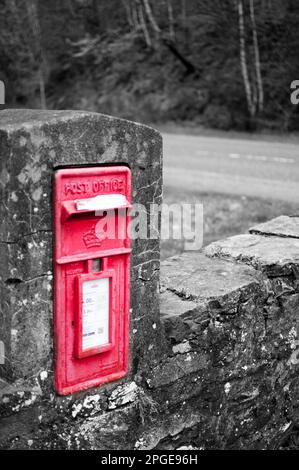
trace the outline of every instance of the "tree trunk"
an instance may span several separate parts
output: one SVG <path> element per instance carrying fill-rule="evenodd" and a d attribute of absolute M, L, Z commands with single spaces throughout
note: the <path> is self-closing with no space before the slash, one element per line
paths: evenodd
<path fill-rule="evenodd" d="M 140 26 L 143 32 L 145 41 L 147 46 L 150 48 L 152 47 L 152 43 L 149 32 L 147 26 L 144 16 L 143 11 L 143 6 L 140 0 L 136 0 L 137 6 L 138 17 Z"/>
<path fill-rule="evenodd" d="M 183 28 L 186 28 L 186 0 L 181 0 L 182 19 L 182 24 Z"/>
<path fill-rule="evenodd" d="M 75 18 L 76 14 L 75 13 L 74 4 L 73 6 L 72 0 L 68 0 L 67 3 L 68 9 L 72 18 Z"/>
<path fill-rule="evenodd" d="M 40 97 L 40 103 L 42 109 L 46 109 L 46 98 L 45 85 L 46 65 L 46 61 L 43 52 L 41 42 L 41 32 L 36 1 L 37 0 L 26 0 L 26 3 L 28 15 L 28 19 L 32 30 L 34 41 L 34 49 L 36 50 L 38 63 L 38 77 Z"/>
<path fill-rule="evenodd" d="M 174 21 L 173 13 L 172 0 L 167 0 L 168 17 L 169 23 L 169 34 L 172 41 L 175 41 Z"/>
<path fill-rule="evenodd" d="M 137 30 L 139 26 L 138 19 L 138 6 L 136 0 L 131 0 L 131 4 L 132 20 L 134 29 Z M 126 0 L 124 0 L 125 3 Z"/>
<path fill-rule="evenodd" d="M 264 102 L 264 95 L 262 77 L 261 70 L 260 57 L 258 40 L 255 16 L 254 4 L 254 0 L 249 0 L 250 6 L 250 12 L 252 28 L 253 41 L 255 60 L 255 67 L 257 84 L 258 94 L 258 110 L 263 112 Z"/>
<path fill-rule="evenodd" d="M 39 85 L 40 97 L 41 109 L 47 109 L 46 98 L 45 84 L 44 75 L 42 68 L 40 66 L 39 71 Z"/>
<path fill-rule="evenodd" d="M 187 43 L 188 38 L 187 21 L 187 13 L 186 4 L 186 0 L 181 0 L 181 7 L 182 23 L 182 27 L 184 35 L 184 42 Z"/>
<path fill-rule="evenodd" d="M 151 7 L 148 1 L 149 0 L 143 0 L 143 2 L 147 16 L 151 25 L 155 32 L 159 35 L 161 32 L 161 30 L 154 17 L 152 11 Z"/>
<path fill-rule="evenodd" d="M 245 26 L 244 15 L 243 0 L 238 0 L 238 7 L 239 27 L 240 49 L 240 62 L 245 91 L 248 108 L 251 117 L 255 117 L 255 107 L 252 98 L 252 94 L 248 70 L 246 54 Z"/>
<path fill-rule="evenodd" d="M 124 9 L 126 13 L 127 21 L 131 29 L 135 28 L 134 27 L 133 19 L 132 17 L 131 4 L 130 0 L 129 1 L 123 0 L 122 1 L 122 2 Z"/>

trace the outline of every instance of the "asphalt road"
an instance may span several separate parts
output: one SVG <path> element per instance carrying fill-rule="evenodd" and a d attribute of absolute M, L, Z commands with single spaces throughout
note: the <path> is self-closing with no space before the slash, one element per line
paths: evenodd
<path fill-rule="evenodd" d="M 294 143 L 275 142 L 204 136 L 197 136 L 163 133 L 164 149 L 164 185 L 168 188 L 206 192 L 214 192 L 276 199 L 299 203 L 299 146 Z"/>

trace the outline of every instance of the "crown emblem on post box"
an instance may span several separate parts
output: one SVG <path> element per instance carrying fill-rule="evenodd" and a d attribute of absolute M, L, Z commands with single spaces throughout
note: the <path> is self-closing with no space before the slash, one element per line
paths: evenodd
<path fill-rule="evenodd" d="M 83 235 L 83 240 L 87 248 L 96 247 L 101 246 L 103 241 L 106 237 L 104 232 L 102 232 L 96 231 L 96 225 L 93 225 L 92 228 Z"/>

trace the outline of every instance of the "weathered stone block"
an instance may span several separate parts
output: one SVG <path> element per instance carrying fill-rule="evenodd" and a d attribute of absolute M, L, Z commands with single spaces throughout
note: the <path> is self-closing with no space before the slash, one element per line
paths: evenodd
<path fill-rule="evenodd" d="M 235 299 L 230 297 L 233 292 L 236 297 L 245 296 L 248 288 L 252 283 L 257 285 L 259 281 L 259 275 L 254 269 L 223 260 L 212 260 L 202 253 L 187 252 L 178 257 L 173 257 L 163 262 L 163 268 L 161 272 L 161 284 L 163 288 L 175 293 L 180 297 L 193 301 L 201 300 L 202 303 L 207 304 L 217 299 L 228 310 L 235 307 Z"/>
<path fill-rule="evenodd" d="M 210 257 L 224 258 L 239 261 L 251 265 L 255 268 L 263 272 L 270 277 L 284 276 L 292 274 L 294 269 L 296 270 L 299 265 L 299 240 L 292 238 L 268 237 L 257 235 L 249 235 L 245 234 L 231 237 L 227 239 L 215 242 L 204 249 L 205 254 Z"/>
<path fill-rule="evenodd" d="M 299 217 L 280 216 L 267 222 L 255 226 L 249 229 L 249 233 L 256 234 L 268 235 L 272 235 L 282 237 L 299 238 Z"/>
<path fill-rule="evenodd" d="M 187 338 L 191 330 L 192 325 L 188 323 L 188 318 L 193 317 L 198 309 L 197 304 L 193 301 L 187 300 L 180 297 L 174 293 L 168 290 L 164 290 L 161 294 L 160 299 L 160 311 L 167 337 L 173 345 L 180 342 Z"/>
<path fill-rule="evenodd" d="M 203 330 L 213 321 L 216 325 L 220 322 L 230 321 L 230 316 L 236 315 L 240 306 L 250 299 L 256 293 L 262 297 L 263 291 L 260 285 L 261 277 L 254 269 L 227 261 L 210 259 L 202 253 L 186 253 L 178 257 L 171 258 L 162 263 L 161 278 L 161 316 L 168 337 L 172 343 L 177 343 L 195 333 Z"/>

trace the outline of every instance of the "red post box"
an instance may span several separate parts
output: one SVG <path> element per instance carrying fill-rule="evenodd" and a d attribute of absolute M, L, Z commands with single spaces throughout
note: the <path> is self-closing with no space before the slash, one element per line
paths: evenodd
<path fill-rule="evenodd" d="M 128 367 L 129 343 L 130 264 L 130 238 L 127 233 L 129 218 L 128 211 L 131 201 L 131 171 L 123 166 L 81 168 L 63 169 L 56 171 L 54 185 L 54 322 L 55 346 L 55 386 L 58 393 L 64 395 L 100 385 L 120 378 L 126 375 Z"/>

